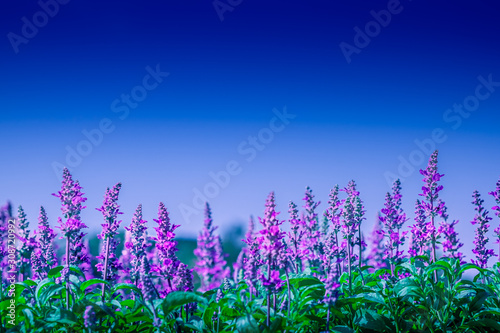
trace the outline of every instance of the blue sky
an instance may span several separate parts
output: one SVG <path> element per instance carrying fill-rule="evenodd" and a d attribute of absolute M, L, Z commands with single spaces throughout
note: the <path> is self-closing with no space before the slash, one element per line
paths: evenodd
<path fill-rule="evenodd" d="M 307 184 L 325 204 L 330 187 L 356 179 L 367 210 L 366 231 L 370 230 L 389 188 L 388 174 L 403 177 L 403 203 L 411 219 L 422 182 L 418 169 L 425 167 L 432 145 L 440 150 L 439 167 L 444 175 L 442 196 L 448 206 L 451 219 L 460 219 L 458 228 L 466 244 L 465 253 L 471 258 L 473 227 L 472 190 L 479 189 L 489 208 L 494 204 L 487 192 L 493 190 L 499 176 L 500 64 L 498 5 L 493 0 L 444 2 L 416 1 L 290 1 L 286 4 L 252 1 L 221 2 L 237 4 L 222 14 L 222 22 L 211 0 L 191 3 L 167 1 L 61 1 L 55 14 L 55 2 L 23 0 L 9 3 L 1 13 L 0 72 L 1 121 L 0 130 L 4 153 L 0 171 L 0 201 L 11 200 L 15 206 L 22 204 L 34 223 L 40 205 L 44 205 L 53 224 L 60 213 L 58 199 L 50 195 L 61 187 L 53 165 L 68 165 L 68 151 L 83 152 L 70 169 L 89 197 L 83 217 L 95 229 L 102 221 L 95 208 L 101 205 L 105 189 L 119 181 L 124 184 L 120 197 L 125 225 L 129 223 L 136 206 L 142 202 L 147 221 L 154 219 L 159 201 L 165 202 L 183 237 L 194 237 L 202 224 L 202 216 L 192 204 L 196 194 L 214 181 L 209 173 L 218 174 L 232 164 L 233 173 L 210 199 L 216 221 L 223 231 L 246 221 L 249 215 L 262 215 L 266 195 L 273 189 L 284 218 L 289 200 L 300 202 Z M 23 26 L 35 19 L 39 26 L 28 38 L 23 36 Z M 287 123 L 272 119 L 286 110 L 291 115 Z M 358 48 L 346 58 L 340 44 Z M 251 136 L 266 142 L 252 148 Z M 53 11 L 43 22 L 42 6 Z M 83 133 L 94 133 L 93 144 Z M 376 22 L 375 17 L 385 19 L 384 27 Z M 453 105 L 465 104 L 460 111 Z M 181 213 L 189 206 L 191 214 Z"/>

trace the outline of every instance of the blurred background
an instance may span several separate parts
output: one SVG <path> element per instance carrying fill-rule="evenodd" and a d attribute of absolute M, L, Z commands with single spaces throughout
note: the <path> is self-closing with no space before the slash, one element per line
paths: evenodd
<path fill-rule="evenodd" d="M 129 224 L 137 204 L 141 203 L 152 234 L 159 202 L 165 202 L 182 243 L 181 252 L 189 256 L 203 221 L 202 201 L 209 200 L 227 251 L 234 253 L 241 243 L 249 216 L 262 216 L 267 193 L 275 191 L 281 218 L 286 219 L 289 199 L 301 206 L 306 185 L 312 188 L 324 211 L 330 189 L 337 183 L 342 189 L 350 179 L 355 179 L 366 209 L 365 234 L 371 229 L 393 180 L 398 177 L 403 181 L 403 204 L 412 225 L 414 205 L 423 184 L 418 170 L 425 167 L 432 149 L 439 149 L 439 172 L 444 173 L 442 199 L 446 202 L 451 220 L 459 219 L 458 228 L 468 262 L 472 257 L 474 227 L 470 223 L 473 217 L 472 192 L 479 189 L 489 210 L 495 203 L 487 193 L 493 190 L 500 175 L 500 85 L 499 4 L 492 0 L 470 1 L 330 1 L 322 0 L 277 2 L 236 0 L 182 2 L 145 0 L 112 2 L 67 0 L 14 0 L 2 2 L 0 54 L 0 138 L 4 149 L 0 169 L 0 202 L 11 201 L 14 207 L 22 204 L 33 226 L 42 204 L 53 226 L 61 214 L 59 199 L 50 194 L 59 191 L 62 167 L 68 167 L 88 198 L 82 217 L 93 235 L 101 231 L 102 214 L 94 209 L 101 206 L 106 188 L 122 182 L 120 197 L 123 225 Z M 498 226 L 499 220 L 496 216 L 491 225 Z"/>

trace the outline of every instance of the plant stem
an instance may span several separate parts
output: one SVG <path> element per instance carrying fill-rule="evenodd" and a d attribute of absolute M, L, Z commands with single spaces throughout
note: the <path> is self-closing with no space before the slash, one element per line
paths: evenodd
<path fill-rule="evenodd" d="M 290 318 L 291 299 L 291 293 L 290 289 L 289 276 L 287 270 L 285 269 L 286 278 L 287 282 L 287 291 L 288 295 L 287 304 L 287 317 Z"/>
<path fill-rule="evenodd" d="M 359 246 L 359 268 L 363 267 L 362 266 L 362 243 L 361 232 L 361 228 L 359 224 L 358 228 Z"/>
<path fill-rule="evenodd" d="M 329 331 L 330 317 L 330 305 L 329 303 L 327 310 L 327 314 L 326 329 L 327 333 Z"/>
<path fill-rule="evenodd" d="M 70 302 L 69 295 L 70 291 L 69 278 L 70 272 L 69 268 L 70 254 L 70 237 L 68 234 L 67 238 L 66 247 L 66 266 L 67 270 L 66 281 L 66 309 L 69 310 L 69 300 Z"/>
<path fill-rule="evenodd" d="M 107 236 L 106 239 L 106 243 L 105 260 L 103 278 L 103 280 L 106 281 L 107 279 L 108 260 L 110 247 L 110 240 Z M 102 289 L 102 300 L 104 303 L 105 291 L 105 284 L 103 284 Z"/>
<path fill-rule="evenodd" d="M 349 285 L 349 291 L 351 295 L 352 293 L 352 281 L 351 276 L 352 278 L 351 265 L 351 260 L 352 262 L 351 253 L 351 238 L 352 237 L 348 236 L 347 248 L 348 252 L 348 267 Z"/>

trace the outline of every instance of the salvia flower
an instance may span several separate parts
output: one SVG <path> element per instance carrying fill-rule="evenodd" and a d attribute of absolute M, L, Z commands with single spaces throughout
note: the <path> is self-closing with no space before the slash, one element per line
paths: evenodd
<path fill-rule="evenodd" d="M 368 266 L 372 266 L 374 268 L 370 271 L 388 267 L 387 262 L 385 258 L 386 253 L 386 249 L 384 245 L 384 238 L 383 225 L 381 221 L 379 216 L 374 225 L 371 234 L 368 238 L 369 242 L 369 252 L 367 258 L 366 258 Z"/>
<path fill-rule="evenodd" d="M 489 240 L 486 235 L 488 231 L 489 226 L 491 226 L 487 223 L 493 219 L 488 216 L 488 212 L 483 206 L 484 200 L 481 199 L 478 191 L 477 190 L 473 192 L 473 200 L 472 202 L 475 207 L 476 214 L 472 222 L 473 226 L 477 224 L 475 240 L 474 239 L 475 248 L 471 251 L 476 255 L 476 260 L 472 260 L 473 263 L 482 268 L 487 268 L 487 263 L 489 258 L 494 255 L 494 251 L 485 247 Z"/>
<path fill-rule="evenodd" d="M 244 273 L 244 262 L 246 258 L 248 255 L 248 248 L 245 246 L 243 246 L 238 256 L 236 261 L 233 265 L 233 280 L 236 282 L 242 280 Z M 249 219 L 247 231 L 245 235 L 245 239 L 250 239 L 254 234 L 255 223 L 254 222 L 253 216 L 250 216 L 250 219 Z M 242 240 L 243 242 L 246 240 Z"/>
<path fill-rule="evenodd" d="M 97 270 L 103 272 L 103 279 L 109 281 L 116 281 L 118 277 L 118 271 L 122 268 L 116 254 L 116 251 L 119 241 L 116 236 L 118 235 L 118 230 L 121 220 L 118 220 L 118 215 L 122 214 L 119 210 L 118 200 L 119 192 L 121 188 L 121 183 L 117 183 L 113 188 L 107 188 L 104 198 L 103 206 L 96 209 L 103 214 L 105 223 L 102 224 L 102 232 L 97 237 L 103 241 L 103 253 L 96 257 L 102 261 L 97 264 Z"/>
<path fill-rule="evenodd" d="M 291 231 L 287 235 L 287 247 L 286 252 L 289 261 L 292 265 L 297 273 L 301 270 L 301 266 L 302 262 L 305 257 L 309 253 L 308 249 L 303 250 L 301 247 L 302 242 L 301 241 L 305 232 L 303 226 L 303 221 L 299 218 L 298 211 L 296 204 L 291 201 L 290 200 L 288 214 L 289 212 L 289 222 L 291 226 Z"/>
<path fill-rule="evenodd" d="M 31 261 L 31 257 L 33 252 L 36 247 L 36 243 L 35 238 L 31 233 L 29 229 L 29 223 L 26 215 L 21 205 L 18 209 L 18 222 L 17 229 L 18 233 L 17 236 L 21 243 L 21 247 L 19 248 L 18 252 L 20 259 L 18 263 L 20 266 L 20 271 L 25 278 L 28 277 L 32 266 Z"/>
<path fill-rule="evenodd" d="M 354 261 L 358 259 L 361 260 L 358 255 L 354 254 L 354 246 L 358 245 L 361 253 L 361 247 L 367 245 L 362 243 L 360 227 L 365 212 L 354 181 L 352 179 L 342 191 L 346 192 L 347 197 L 343 202 L 342 214 L 340 223 L 343 236 L 346 242 L 348 266 L 351 266 Z"/>
<path fill-rule="evenodd" d="M 53 245 L 53 240 L 55 239 L 56 235 L 54 231 L 50 226 L 48 222 L 48 218 L 43 205 L 40 209 L 38 221 L 38 231 L 34 232 L 37 237 L 36 242 L 36 248 L 33 252 L 31 258 L 33 265 L 34 277 L 39 280 L 46 278 L 49 270 L 57 265 L 57 260 Z"/>
<path fill-rule="evenodd" d="M 432 239 L 432 233 L 429 229 L 430 225 L 426 221 L 425 211 L 420 201 L 421 200 L 417 200 L 415 206 L 415 217 L 414 219 L 415 223 L 411 227 L 411 239 L 409 248 L 408 252 L 412 257 L 426 255 L 428 253 Z"/>
<path fill-rule="evenodd" d="M 320 202 L 314 202 L 314 196 L 310 187 L 306 187 L 305 195 L 303 199 L 305 203 L 304 208 L 305 211 L 303 220 L 301 224 L 303 232 L 303 236 L 301 240 L 301 248 L 303 252 L 308 254 L 306 258 L 309 267 L 318 267 L 319 265 L 320 248 L 321 248 L 320 242 L 321 236 L 317 214 L 315 211 Z"/>
<path fill-rule="evenodd" d="M 153 219 L 159 226 L 154 228 L 158 234 L 154 240 L 156 241 L 156 248 L 158 255 L 158 264 L 153 267 L 154 271 L 160 274 L 161 277 L 166 280 L 167 284 L 162 291 L 162 296 L 164 296 L 170 292 L 173 288 L 172 281 L 176 274 L 180 262 L 179 261 L 176 255 L 177 250 L 177 241 L 174 240 L 175 236 L 174 231 L 180 226 L 171 223 L 168 212 L 164 204 L 160 201 L 158 213 L 158 219 Z"/>
<path fill-rule="evenodd" d="M 138 205 L 134 215 L 131 223 L 129 227 L 125 227 L 129 236 L 129 240 L 125 243 L 125 247 L 130 255 L 130 267 L 129 274 L 133 282 L 136 283 L 139 279 L 139 269 L 142 261 L 142 257 L 146 255 L 147 239 L 147 229 L 146 225 L 147 221 L 143 220 L 142 205 Z"/>
<path fill-rule="evenodd" d="M 186 265 L 180 262 L 177 274 L 173 281 L 174 287 L 177 291 L 192 292 L 194 289 L 193 278 L 193 274 L 191 269 Z M 197 303 L 190 303 L 186 306 L 186 310 L 191 313 L 195 311 L 197 307 Z"/>
<path fill-rule="evenodd" d="M 85 310 L 83 317 L 84 321 L 84 327 L 90 329 L 94 328 L 96 325 L 96 317 L 95 312 L 93 306 L 90 306 L 90 305 L 86 307 Z"/>
<path fill-rule="evenodd" d="M 283 246 L 282 240 L 285 233 L 280 231 L 280 225 L 284 222 L 277 219 L 278 213 L 276 210 L 274 192 L 271 192 L 266 201 L 266 206 L 264 214 L 264 218 L 258 218 L 263 227 L 260 231 L 261 236 L 258 239 L 259 241 L 262 258 L 267 268 L 267 273 L 261 272 L 260 277 L 259 277 L 263 285 L 269 290 L 275 291 L 281 287 L 282 280 L 279 278 L 278 263 L 279 254 Z"/>
<path fill-rule="evenodd" d="M 259 240 L 255 233 L 247 233 L 246 238 L 244 241 L 247 245 L 247 252 L 246 256 L 243 261 L 244 269 L 244 278 L 249 287 L 250 294 L 252 295 L 256 294 L 257 288 L 257 281 L 262 263 L 261 255 L 259 246 L 260 246 Z"/>
<path fill-rule="evenodd" d="M 459 259 L 461 263 L 464 263 L 464 255 L 460 251 L 460 249 L 464 244 L 459 241 L 458 234 L 455 229 L 455 225 L 460 221 L 457 220 L 452 221 L 454 222 L 448 223 L 445 221 L 441 223 L 439 234 L 443 235 L 443 243 L 442 241 L 443 249 L 443 256 L 450 258 L 455 258 Z"/>
<path fill-rule="evenodd" d="M 144 255 L 141 259 L 141 263 L 139 271 L 139 286 L 141 290 L 143 297 L 146 302 L 151 302 L 157 297 L 157 292 L 153 284 L 150 274 L 150 266 L 147 258 Z"/>
<path fill-rule="evenodd" d="M 197 248 L 193 251 L 198 260 L 194 269 L 200 277 L 201 281 L 200 291 L 206 291 L 218 287 L 229 274 L 229 269 L 226 265 L 225 256 L 222 250 L 222 243 L 220 237 L 215 234 L 217 227 L 213 225 L 213 220 L 209 204 L 206 202 L 205 209 L 205 214 L 204 225 L 197 239 Z"/>
<path fill-rule="evenodd" d="M 492 207 L 492 210 L 496 212 L 495 213 L 500 219 L 500 179 L 499 179 L 496 184 L 496 190 L 488 193 L 493 196 L 496 203 L 496 205 Z M 496 243 L 498 243 L 499 245 L 498 261 L 500 262 L 500 223 L 499 223 L 498 227 L 494 229 L 496 239 Z"/>
<path fill-rule="evenodd" d="M 88 227 L 81 221 L 80 212 L 86 207 L 82 205 L 88 198 L 83 197 L 82 189 L 78 181 L 74 181 L 68 169 L 64 168 L 63 172 L 62 189 L 55 194 L 52 194 L 61 200 L 62 204 L 61 210 L 62 210 L 64 221 L 62 218 L 58 218 L 59 228 L 62 232 L 63 237 L 67 238 L 68 250 L 65 259 L 67 265 L 72 265 L 79 266 L 83 263 L 89 264 L 90 260 L 81 249 L 83 248 L 83 238 L 86 234 L 81 230 Z"/>
<path fill-rule="evenodd" d="M 379 216 L 379 219 L 385 229 L 385 230 L 378 231 L 386 237 L 385 247 L 386 249 L 384 259 L 388 258 L 391 265 L 391 270 L 393 271 L 396 264 L 400 263 L 404 257 L 403 251 L 399 249 L 403 246 L 407 232 L 407 231 L 400 234 L 400 229 L 406 220 L 406 216 L 401 207 L 401 184 L 399 179 L 394 182 L 392 193 L 386 193 L 386 200 Z"/>
<path fill-rule="evenodd" d="M 422 188 L 422 193 L 418 194 L 426 200 L 422 201 L 421 204 L 426 216 L 430 219 L 427 229 L 431 234 L 431 255 L 432 261 L 436 261 L 436 241 L 440 238 L 436 224 L 436 218 L 441 217 L 446 218 L 445 213 L 445 203 L 439 199 L 439 192 L 443 189 L 443 185 L 438 185 L 438 181 L 445 175 L 438 173 L 437 168 L 438 149 L 431 154 L 426 170 L 420 170 L 420 173 L 424 176 L 423 180 L 426 184 Z"/>

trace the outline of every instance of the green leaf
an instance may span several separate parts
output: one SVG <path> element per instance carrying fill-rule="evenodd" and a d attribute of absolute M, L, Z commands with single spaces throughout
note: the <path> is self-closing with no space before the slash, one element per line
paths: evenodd
<path fill-rule="evenodd" d="M 140 290 L 133 284 L 125 283 L 119 283 L 115 285 L 114 285 L 111 290 L 111 294 L 113 294 L 119 290 L 124 290 L 129 289 L 127 290 L 132 290 L 138 294 L 140 295 L 142 294 Z"/>
<path fill-rule="evenodd" d="M 342 326 L 338 325 L 331 328 L 332 331 L 336 333 L 354 333 L 356 332 L 352 329 L 346 326 Z"/>
<path fill-rule="evenodd" d="M 60 276 L 59 272 L 60 273 L 64 267 L 65 266 L 59 266 L 52 268 L 48 273 L 48 278 L 52 278 L 58 276 Z"/>
<path fill-rule="evenodd" d="M 102 279 L 95 278 L 83 282 L 80 286 L 80 289 L 83 293 L 89 287 L 96 284 L 103 284 L 109 285 L 109 282 L 105 281 Z"/>
<path fill-rule="evenodd" d="M 238 332 L 241 333 L 260 333 L 257 323 L 253 317 L 248 314 L 244 317 L 241 317 L 236 320 L 236 327 Z"/>
<path fill-rule="evenodd" d="M 49 299 L 64 289 L 64 286 L 58 285 L 53 284 L 44 289 L 40 294 L 39 298 L 39 302 L 41 306 L 45 305 L 48 299 Z"/>
<path fill-rule="evenodd" d="M 165 318 L 171 312 L 175 309 L 186 304 L 192 303 L 196 303 L 206 305 L 208 301 L 204 297 L 197 294 L 193 292 L 174 291 L 174 292 L 168 294 L 163 301 L 162 306 L 164 313 Z"/>
<path fill-rule="evenodd" d="M 45 318 L 48 322 L 55 322 L 65 324 L 69 324 L 71 325 L 76 324 L 77 320 L 76 316 L 71 312 L 63 308 L 52 308 L 47 314 Z"/>

